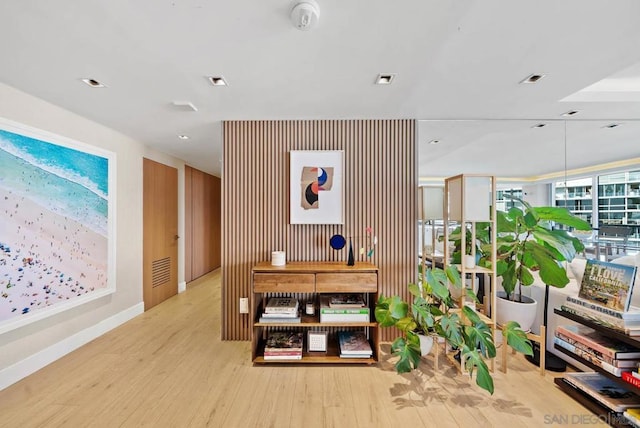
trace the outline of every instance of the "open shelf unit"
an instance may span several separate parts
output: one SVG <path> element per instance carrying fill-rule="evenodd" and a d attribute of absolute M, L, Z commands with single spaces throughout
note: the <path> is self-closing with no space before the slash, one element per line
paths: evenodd
<path fill-rule="evenodd" d="M 563 378 L 559 377 L 554 380 L 555 384 L 562 390 L 595 414 L 599 416 L 606 415 L 607 421 L 611 426 L 618 427 L 628 427 L 632 425 L 626 421 L 622 413 L 614 411 L 605 406 L 584 392 L 572 386 Z M 554 308 L 555 314 L 587 326 L 603 334 L 612 339 L 618 340 L 627 344 L 640 348 L 640 341 L 617 330 L 604 326 L 593 321 L 560 309 Z M 626 388 L 640 394 L 640 389 L 598 366 L 579 355 L 573 353 L 556 344 L 554 348 L 576 360 L 595 371 L 605 376 L 618 382 Z"/>
<path fill-rule="evenodd" d="M 477 290 L 479 286 L 479 275 L 484 275 L 484 299 L 480 304 L 478 312 L 482 315 L 485 322 L 491 329 L 495 344 L 497 326 L 495 309 L 496 305 L 496 261 L 497 257 L 496 238 L 496 181 L 495 176 L 462 174 L 445 179 L 443 216 L 444 222 L 444 253 L 443 262 L 445 267 L 451 264 L 452 258 L 451 249 L 449 243 L 451 232 L 459 226 L 469 233 L 461 233 L 460 248 L 465 249 L 470 244 L 470 250 L 462 252 L 470 257 L 461 256 L 461 260 L 454 265 L 460 273 L 464 285 Z M 486 255 L 488 268 L 476 265 L 476 245 L 480 232 L 478 228 L 480 224 L 488 227 L 490 246 L 490 252 Z M 459 303 L 460 307 L 469 304 L 462 293 Z M 494 371 L 494 358 L 489 362 L 490 370 Z M 462 364 L 456 361 L 459 368 L 463 370 Z"/>
<path fill-rule="evenodd" d="M 375 304 L 378 298 L 378 268 L 369 262 L 358 262 L 353 266 L 348 266 L 343 262 L 289 262 L 283 266 L 273 266 L 268 262 L 260 262 L 252 269 L 253 295 L 251 303 L 251 313 L 253 318 L 252 353 L 252 361 L 256 364 L 270 364 L 295 363 L 372 364 L 378 361 L 379 349 L 379 329 L 374 317 Z M 327 294 L 344 293 L 362 293 L 370 312 L 370 322 L 320 322 L 318 303 L 321 295 Z M 312 301 L 316 303 L 316 315 L 301 315 L 301 322 L 291 323 L 259 323 L 260 315 L 270 296 L 293 296 L 301 301 Z M 270 329 L 304 331 L 302 360 L 265 360 L 263 354 L 265 340 Z M 367 334 L 373 353 L 371 357 L 363 358 L 341 358 L 336 333 L 341 330 L 362 330 Z M 308 352 L 306 334 L 309 330 L 320 330 L 328 332 L 327 348 L 326 352 Z"/>

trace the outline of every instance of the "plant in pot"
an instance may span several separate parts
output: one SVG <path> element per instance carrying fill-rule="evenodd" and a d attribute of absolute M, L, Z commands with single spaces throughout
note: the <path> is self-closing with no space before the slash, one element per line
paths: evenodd
<path fill-rule="evenodd" d="M 494 390 L 493 380 L 484 359 L 496 357 L 496 350 L 491 329 L 479 316 L 473 308 L 466 306 L 458 309 L 449 289 L 449 284 L 458 289 L 462 288 L 460 275 L 455 267 L 450 266 L 445 269 L 437 268 L 426 268 L 423 272 L 419 272 L 419 280 L 417 284 L 408 284 L 408 290 L 413 299 L 410 303 L 397 296 L 386 297 L 380 295 L 375 310 L 375 317 L 381 327 L 396 327 L 401 334 L 391 344 L 392 354 L 398 358 L 395 365 L 397 373 L 405 373 L 417 368 L 421 359 L 421 354 L 419 334 L 425 334 L 435 340 L 439 337 L 444 339 L 452 348 L 458 350 L 470 375 L 476 370 L 476 384 L 492 394 Z M 526 336 L 516 323 L 510 322 L 503 327 L 503 334 L 510 346 L 520 352 L 531 355 L 532 347 Z M 472 290 L 466 290 L 468 297 L 476 299 Z"/>
<path fill-rule="evenodd" d="M 516 320 L 526 332 L 531 328 L 536 312 L 535 301 L 523 295 L 523 287 L 533 285 L 535 278 L 532 272 L 536 271 L 544 284 L 561 288 L 568 284 L 569 280 L 563 262 L 570 262 L 578 252 L 583 250 L 583 245 L 579 239 L 570 235 L 567 230 L 554 229 L 550 226 L 554 223 L 580 230 L 591 230 L 590 224 L 561 207 L 533 207 L 528 203 L 518 198 L 512 197 L 523 205 L 524 210 L 514 207 L 507 212 L 497 211 L 497 253 L 496 272 L 498 277 L 502 279 L 503 292 L 498 292 L 497 312 L 498 323 L 501 324 L 507 320 Z M 522 304 L 524 303 L 533 308 L 530 315 Z M 522 319 L 517 315 L 523 315 Z"/>

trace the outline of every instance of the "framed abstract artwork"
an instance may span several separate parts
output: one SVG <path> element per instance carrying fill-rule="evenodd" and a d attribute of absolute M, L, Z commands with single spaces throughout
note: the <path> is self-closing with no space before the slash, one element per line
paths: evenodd
<path fill-rule="evenodd" d="M 290 151 L 290 224 L 343 224 L 343 163 L 343 151 L 323 151 Z"/>
<path fill-rule="evenodd" d="M 115 154 L 59 136 L 0 118 L 0 250 L 0 333 L 44 318 L 114 292 L 115 288 Z"/>

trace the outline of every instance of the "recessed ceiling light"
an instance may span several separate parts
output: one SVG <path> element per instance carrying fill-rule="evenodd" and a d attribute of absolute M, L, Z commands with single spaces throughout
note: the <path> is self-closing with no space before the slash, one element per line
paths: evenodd
<path fill-rule="evenodd" d="M 617 123 L 610 123 L 612 124 L 605 125 L 604 128 L 608 128 L 610 129 L 615 128 L 621 126 L 621 124 Z"/>
<path fill-rule="evenodd" d="M 207 78 L 213 86 L 227 86 L 227 83 L 223 76 L 209 76 Z"/>
<path fill-rule="evenodd" d="M 392 83 L 396 75 L 395 73 L 382 73 L 378 75 L 376 79 L 375 84 L 380 85 L 388 85 Z"/>
<path fill-rule="evenodd" d="M 540 80 L 546 76 L 543 74 L 532 74 L 519 82 L 522 84 L 531 84 L 536 83 Z"/>
<path fill-rule="evenodd" d="M 539 123 L 534 125 L 533 124 L 532 128 L 542 128 L 546 126 L 546 124 L 544 123 Z"/>
<path fill-rule="evenodd" d="M 91 87 L 96 88 L 101 88 L 106 87 L 104 84 L 94 79 L 90 78 L 83 78 L 80 80 L 86 84 Z"/>
<path fill-rule="evenodd" d="M 440 140 L 435 139 L 430 141 L 429 140 L 428 144 L 435 145 L 440 143 Z"/>
<path fill-rule="evenodd" d="M 188 140 L 190 137 L 188 135 L 180 134 L 182 135 L 178 135 L 178 138 L 182 140 Z"/>
<path fill-rule="evenodd" d="M 579 111 L 577 110 L 571 110 L 562 114 L 561 116 L 567 117 L 575 115 L 579 113 Z"/>

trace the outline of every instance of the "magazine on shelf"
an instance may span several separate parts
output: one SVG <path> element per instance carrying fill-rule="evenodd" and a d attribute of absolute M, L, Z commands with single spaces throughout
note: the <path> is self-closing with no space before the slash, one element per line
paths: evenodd
<path fill-rule="evenodd" d="M 264 309 L 264 313 L 297 313 L 299 304 L 297 299 L 292 297 L 270 297 L 268 302 Z"/>
<path fill-rule="evenodd" d="M 567 342 L 556 336 L 554 339 L 554 343 L 574 354 L 612 374 L 618 377 L 622 377 L 623 373 L 632 371 L 633 367 L 620 368 L 613 365 L 598 358 L 594 355 Z"/>
<path fill-rule="evenodd" d="M 263 312 L 262 317 L 267 318 L 296 318 L 300 316 L 299 310 L 295 312 L 289 313 L 264 313 Z"/>
<path fill-rule="evenodd" d="M 623 372 L 621 376 L 624 381 L 632 385 L 637 388 L 640 388 L 640 379 L 632 374 L 635 373 L 630 371 L 628 372 Z"/>
<path fill-rule="evenodd" d="M 595 303 L 602 306 L 618 311 L 628 311 L 630 306 L 631 298 L 633 290 L 632 288 L 636 273 L 636 266 L 632 266 L 600 261 L 595 259 L 588 259 L 586 265 L 579 292 L 579 297 Z"/>
<path fill-rule="evenodd" d="M 262 323 L 301 323 L 301 317 L 298 316 L 294 317 L 267 317 L 263 316 L 259 318 L 259 322 Z"/>
<path fill-rule="evenodd" d="M 338 337 L 341 354 L 365 356 L 372 356 L 372 349 L 366 336 L 363 331 L 341 331 L 337 333 Z"/>
<path fill-rule="evenodd" d="M 340 294 L 333 294 L 329 296 L 328 306 L 331 308 L 337 308 L 341 309 L 348 308 L 362 308 L 366 306 L 363 294 L 360 293 L 356 294 L 338 293 Z"/>
<path fill-rule="evenodd" d="M 301 360 L 302 358 L 302 353 L 301 353 L 293 355 L 289 354 L 271 354 L 269 355 L 265 354 L 263 358 L 265 359 L 263 360 Z"/>
<path fill-rule="evenodd" d="M 640 409 L 635 409 L 631 408 L 633 409 L 628 409 L 624 411 L 623 416 L 628 419 L 627 420 L 631 422 L 632 426 L 636 427 L 640 427 Z"/>
<path fill-rule="evenodd" d="M 581 390 L 608 408 L 616 412 L 622 412 L 627 409 L 640 407 L 640 396 L 629 388 L 623 387 L 620 383 L 613 380 L 600 373 L 578 372 L 574 373 L 569 373 L 565 374 L 564 380 L 568 383 L 576 388 Z"/>
<path fill-rule="evenodd" d="M 303 343 L 303 332 L 272 331 L 270 330 L 265 345 L 265 352 L 276 352 L 279 350 L 283 351 L 290 350 L 297 350 L 302 351 Z"/>
<path fill-rule="evenodd" d="M 558 333 L 574 339 L 605 355 L 615 359 L 636 359 L 640 358 L 640 349 L 634 347 L 623 342 L 617 341 L 606 336 L 584 325 L 559 325 L 556 329 L 557 334 Z"/>
<path fill-rule="evenodd" d="M 632 326 L 640 326 L 640 310 L 634 307 L 630 307 L 629 311 L 620 311 L 609 308 L 578 296 L 567 296 L 566 301 L 579 305 L 596 312 L 600 312 L 606 315 L 621 319 L 625 322 L 625 326 L 629 327 Z"/>
<path fill-rule="evenodd" d="M 323 296 L 320 300 L 320 323 L 335 322 L 347 323 L 352 322 L 357 323 L 370 322 L 371 318 L 369 307 L 361 308 L 347 308 L 343 309 L 331 308 L 329 306 L 329 299 L 327 296 Z"/>
<path fill-rule="evenodd" d="M 624 321 L 620 319 L 606 315 L 600 312 L 596 312 L 570 302 L 566 302 L 559 308 L 563 311 L 573 314 L 609 328 L 622 332 L 626 332 L 627 330 L 624 326 Z"/>
<path fill-rule="evenodd" d="M 572 338 L 564 335 L 556 331 L 554 340 L 557 338 L 563 341 L 581 351 L 589 353 L 593 357 L 610 364 L 615 367 L 622 368 L 634 368 L 638 367 L 639 359 L 622 360 L 613 358 L 598 351 L 593 349 L 587 345 Z M 562 345 L 562 343 L 558 343 L 558 345 Z"/>

